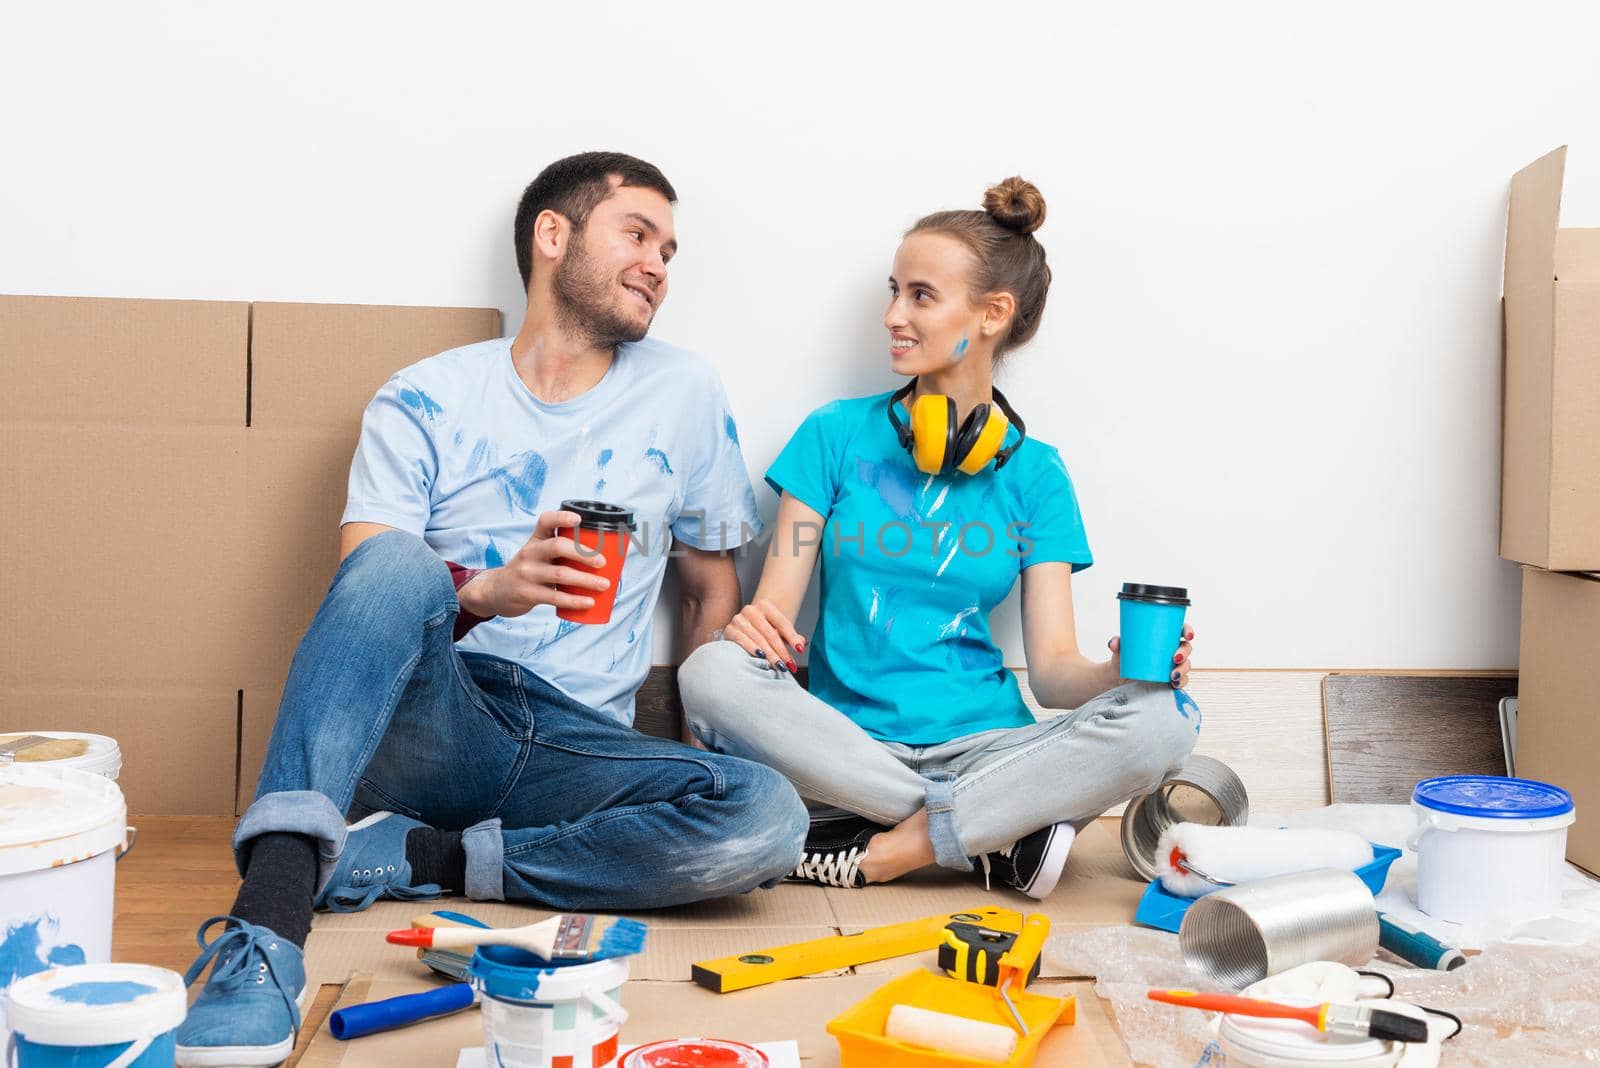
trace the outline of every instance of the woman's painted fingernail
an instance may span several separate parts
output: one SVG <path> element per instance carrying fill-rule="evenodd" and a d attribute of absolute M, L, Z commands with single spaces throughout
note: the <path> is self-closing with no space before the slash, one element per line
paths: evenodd
<path fill-rule="evenodd" d="M 1174 655 L 1174 664 L 1181 664 L 1184 659 L 1184 654 L 1180 652 Z"/>
<path fill-rule="evenodd" d="M 765 653 L 759 648 L 754 651 L 753 656 L 756 658 L 765 659 Z"/>
<path fill-rule="evenodd" d="M 798 664 L 793 660 L 791 659 L 787 661 L 787 669 L 792 673 L 798 671 Z"/>
<path fill-rule="evenodd" d="M 805 646 L 804 640 L 797 640 L 794 645 L 797 652 L 804 652 Z"/>
<path fill-rule="evenodd" d="M 1178 684 L 1181 680 L 1181 674 L 1177 672 L 1174 672 L 1171 677 L 1174 685 Z"/>
<path fill-rule="evenodd" d="M 773 665 L 775 670 L 779 673 L 787 673 L 788 669 L 786 665 L 783 661 L 778 661 Z"/>

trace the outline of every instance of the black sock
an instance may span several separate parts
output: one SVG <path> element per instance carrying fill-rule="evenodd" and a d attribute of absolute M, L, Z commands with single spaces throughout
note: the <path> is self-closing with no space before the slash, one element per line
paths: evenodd
<path fill-rule="evenodd" d="M 303 948 L 310 929 L 318 868 L 318 847 L 315 839 L 299 834 L 274 832 L 261 835 L 251 840 L 244 879 L 231 913 L 235 917 L 270 929 L 279 936 Z"/>
<path fill-rule="evenodd" d="M 405 856 L 412 869 L 412 885 L 420 885 L 431 883 L 439 885 L 447 892 L 464 893 L 466 860 L 462 833 L 419 827 L 406 833 Z"/>

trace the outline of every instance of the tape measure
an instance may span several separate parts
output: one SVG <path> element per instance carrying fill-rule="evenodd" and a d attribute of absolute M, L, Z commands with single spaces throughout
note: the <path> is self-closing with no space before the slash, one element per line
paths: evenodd
<path fill-rule="evenodd" d="M 1019 932 L 988 927 L 976 923 L 954 920 L 944 927 L 943 941 L 938 947 L 938 967 L 951 977 L 967 982 L 996 987 L 1000 977 L 1000 959 L 1016 942 Z M 1026 981 L 1030 983 L 1038 977 L 1041 963 L 1035 958 Z"/>
<path fill-rule="evenodd" d="M 907 922 L 868 929 L 856 934 L 831 936 L 815 940 L 747 952 L 738 955 L 692 964 L 691 978 L 700 985 L 720 994 L 778 981 L 934 949 L 942 949 L 949 926 L 961 924 L 992 931 L 1010 932 L 1013 940 L 1023 927 L 1023 915 L 1012 910 L 988 906 L 962 912 L 941 914 Z"/>

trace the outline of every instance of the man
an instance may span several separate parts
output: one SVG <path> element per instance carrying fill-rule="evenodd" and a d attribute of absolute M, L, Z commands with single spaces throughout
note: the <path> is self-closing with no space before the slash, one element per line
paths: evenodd
<path fill-rule="evenodd" d="M 210 977 L 178 1035 L 180 1065 L 276 1065 L 289 1054 L 308 993 L 301 954 L 314 907 L 360 910 L 381 896 L 411 901 L 453 891 L 478 900 L 525 900 L 563 911 L 664 906 L 771 885 L 795 867 L 807 828 L 806 810 L 785 778 L 767 768 L 632 731 L 633 695 L 650 667 L 652 612 L 671 549 L 682 588 L 684 650 L 695 648 L 741 605 L 730 549 L 759 528 L 754 499 L 720 380 L 704 360 L 645 337 L 668 288 L 675 191 L 656 167 L 620 153 L 586 153 L 551 164 L 526 189 L 513 228 L 528 310 L 518 335 L 449 351 L 398 372 L 365 411 L 341 527 L 342 562 L 291 666 L 256 797 L 233 837 L 243 885 L 231 914 L 202 924 L 191 983 L 213 962 Z M 599 562 L 556 531 L 578 521 L 559 501 L 598 497 L 633 510 L 639 530 L 623 565 L 610 624 L 584 625 L 557 620 L 556 610 L 587 607 L 606 581 L 573 566 Z"/>

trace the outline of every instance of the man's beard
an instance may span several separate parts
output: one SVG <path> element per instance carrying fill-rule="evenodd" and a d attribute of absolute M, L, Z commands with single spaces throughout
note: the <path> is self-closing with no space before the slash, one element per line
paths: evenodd
<path fill-rule="evenodd" d="M 617 305 L 612 278 L 606 276 L 589 255 L 580 237 L 575 234 L 566 254 L 554 273 L 552 286 L 556 304 L 556 321 L 568 332 L 587 339 L 597 347 L 604 348 L 641 340 L 648 331 L 650 316 L 641 324 L 625 315 Z"/>

